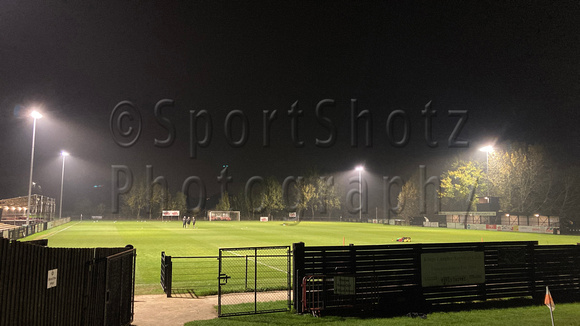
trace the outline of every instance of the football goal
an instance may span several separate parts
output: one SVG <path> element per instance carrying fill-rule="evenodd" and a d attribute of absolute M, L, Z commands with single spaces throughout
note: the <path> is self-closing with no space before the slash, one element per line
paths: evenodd
<path fill-rule="evenodd" d="M 211 221 L 240 221 L 240 211 L 208 211 L 208 220 Z"/>

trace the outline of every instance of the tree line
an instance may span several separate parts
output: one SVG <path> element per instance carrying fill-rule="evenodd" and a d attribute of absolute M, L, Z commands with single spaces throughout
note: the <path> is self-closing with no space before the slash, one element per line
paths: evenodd
<path fill-rule="evenodd" d="M 279 213 L 288 211 L 292 211 L 296 212 L 298 218 L 305 216 L 307 211 L 312 218 L 317 214 L 326 214 L 330 218 L 333 211 L 342 208 L 339 188 L 334 182 L 334 176 L 322 176 L 317 172 L 311 171 L 304 177 L 297 178 L 296 182 L 292 183 L 288 196 L 284 199 L 282 185 L 276 178 L 271 176 L 264 179 L 261 183 L 251 189 L 244 189 L 235 195 L 230 196 L 227 192 L 222 196 L 216 206 L 215 210 L 236 210 L 240 211 L 241 215 L 252 219 L 256 219 L 262 216 L 272 217 L 274 213 Z"/>
<path fill-rule="evenodd" d="M 258 219 L 262 216 L 271 216 L 291 211 L 297 212 L 299 218 L 307 213 L 311 216 L 318 214 L 326 214 L 329 218 L 333 211 L 341 208 L 340 192 L 334 182 L 334 176 L 322 176 L 316 172 L 310 172 L 304 177 L 298 177 L 296 182 L 292 183 L 288 196 L 284 198 L 281 184 L 274 176 L 267 177 L 258 182 L 250 189 L 243 189 L 233 196 L 224 191 L 216 206 L 203 209 L 195 209 L 188 207 L 186 195 L 181 192 L 170 193 L 159 184 L 154 184 L 148 187 L 144 182 L 140 182 L 133 186 L 129 192 L 121 196 L 121 202 L 120 215 L 127 216 L 154 219 L 161 217 L 162 210 L 178 210 L 183 214 L 205 214 L 206 210 L 227 211 L 239 211 L 243 219 Z"/>
<path fill-rule="evenodd" d="M 580 170 L 577 166 L 564 168 L 556 164 L 554 157 L 550 156 L 542 146 L 516 143 L 497 148 L 489 154 L 487 161 L 458 159 L 451 160 L 439 178 L 439 187 L 436 191 L 440 202 L 436 206 L 431 199 L 427 201 L 428 211 L 437 213 L 436 207 L 440 206 L 442 211 L 477 211 L 477 198 L 486 196 L 499 197 L 502 211 L 531 215 L 536 214 L 559 216 L 564 219 L 573 220 L 580 209 Z M 303 177 L 299 177 L 286 189 L 288 193 L 284 194 L 282 184 L 273 176 L 263 178 L 249 189 L 242 189 L 234 194 L 223 193 L 214 207 L 205 207 L 205 210 L 239 210 L 243 219 L 257 219 L 261 216 L 280 216 L 295 211 L 299 218 L 321 216 L 332 217 L 332 213 L 345 212 L 346 204 L 345 190 L 338 186 L 333 175 L 322 175 L 316 171 L 310 171 Z M 193 211 L 182 192 L 170 193 L 160 185 L 154 184 L 148 188 L 144 182 L 137 184 L 121 198 L 121 215 L 142 218 L 159 218 L 163 209 L 176 210 L 190 214 L 204 214 L 205 212 Z M 396 196 L 397 206 L 394 210 L 395 218 L 402 219 L 408 222 L 413 218 L 425 216 L 424 207 L 420 207 L 420 194 L 424 185 L 417 171 L 403 182 Z M 357 211 L 360 204 L 360 194 L 357 192 L 352 199 L 359 204 L 350 203 Z M 104 211 L 104 204 L 99 204 L 98 211 Z M 386 212 L 382 212 L 382 216 L 386 219 Z M 353 216 L 357 213 L 347 212 Z"/>
<path fill-rule="evenodd" d="M 439 194 L 442 210 L 453 211 L 477 211 L 477 197 L 499 197 L 500 206 L 503 211 L 530 215 L 537 214 L 559 216 L 568 222 L 574 219 L 580 209 L 580 171 L 578 167 L 562 167 L 558 165 L 554 158 L 549 155 L 543 146 L 518 143 L 513 143 L 501 148 L 497 148 L 488 154 L 487 162 L 457 159 L 450 163 L 448 169 L 441 176 Z M 407 220 L 413 217 L 421 216 L 420 207 L 416 204 L 420 187 L 418 175 L 415 174 L 404 184 L 398 197 L 400 210 L 399 216 Z"/>

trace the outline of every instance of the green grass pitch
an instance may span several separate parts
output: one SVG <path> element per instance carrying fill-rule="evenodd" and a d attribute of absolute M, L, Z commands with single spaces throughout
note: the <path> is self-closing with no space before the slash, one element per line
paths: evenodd
<path fill-rule="evenodd" d="M 181 222 L 139 221 L 86 221 L 80 222 L 76 221 L 28 237 L 23 241 L 45 238 L 49 239 L 49 247 L 113 247 L 131 244 L 137 249 L 136 294 L 163 293 L 160 284 L 160 259 L 162 250 L 171 256 L 218 256 L 218 248 L 227 248 L 290 245 L 296 242 L 303 242 L 308 246 L 322 245 L 335 246 L 352 244 L 359 245 L 396 243 L 394 239 L 405 236 L 412 238 L 412 242 L 432 243 L 437 242 L 520 241 L 537 241 L 541 244 L 575 244 L 580 242 L 580 236 L 573 236 L 449 229 L 439 228 L 408 227 L 361 223 L 315 222 L 304 222 L 287 225 L 280 221 L 260 222 L 248 221 L 216 222 L 198 221 L 195 228 L 183 228 Z"/>

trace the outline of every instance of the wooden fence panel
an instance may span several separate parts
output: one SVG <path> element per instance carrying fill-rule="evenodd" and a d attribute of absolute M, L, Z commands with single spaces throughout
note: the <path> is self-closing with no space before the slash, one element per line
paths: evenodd
<path fill-rule="evenodd" d="M 294 303 L 297 311 L 301 312 L 303 295 L 301 288 L 304 279 L 309 279 L 308 288 L 316 290 L 316 303 L 309 303 L 305 306 L 326 309 L 374 305 L 383 307 L 395 304 L 420 306 L 424 304 L 434 304 L 473 301 L 502 298 L 534 296 L 538 298 L 544 294 L 547 284 L 554 295 L 559 295 L 569 300 L 580 300 L 580 246 L 541 246 L 533 242 L 493 242 L 379 245 L 375 246 L 323 246 L 307 247 L 302 243 L 294 244 L 294 266 L 295 270 L 294 289 Z M 485 279 L 475 284 L 463 284 L 428 286 L 423 286 L 421 272 L 421 256 L 425 254 L 458 252 L 482 252 Z M 356 279 L 355 294 L 346 297 L 335 293 L 335 277 L 342 275 Z"/>
<path fill-rule="evenodd" d="M 537 246 L 535 249 L 535 272 L 537 280 L 535 290 L 537 296 L 541 296 L 545 291 L 545 286 L 549 286 L 551 292 L 553 297 L 566 301 L 576 301 L 580 299 L 580 246 L 568 245 L 560 245 L 556 246 Z"/>
<path fill-rule="evenodd" d="M 85 318 L 87 298 L 87 287 L 90 283 L 87 277 L 87 268 L 97 254 L 106 257 L 110 255 L 128 250 L 128 248 L 51 248 L 4 239 L 0 239 L 0 325 L 81 325 L 88 319 Z M 56 286 L 48 288 L 48 275 L 50 270 L 57 270 Z M 102 301 L 93 304 L 104 306 L 106 297 L 101 296 Z M 103 279 L 104 274 L 94 274 L 94 277 Z"/>

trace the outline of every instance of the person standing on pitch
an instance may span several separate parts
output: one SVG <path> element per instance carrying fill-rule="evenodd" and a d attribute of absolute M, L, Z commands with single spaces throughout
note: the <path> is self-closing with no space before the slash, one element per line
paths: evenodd
<path fill-rule="evenodd" d="M 186 224 L 187 220 L 185 214 L 183 217 L 183 228 L 186 228 Z"/>
<path fill-rule="evenodd" d="M 191 219 L 188 215 L 187 220 L 187 228 L 188 228 L 191 222 Z"/>
<path fill-rule="evenodd" d="M 192 216 L 192 228 L 195 228 L 195 225 L 196 221 L 195 216 Z"/>

